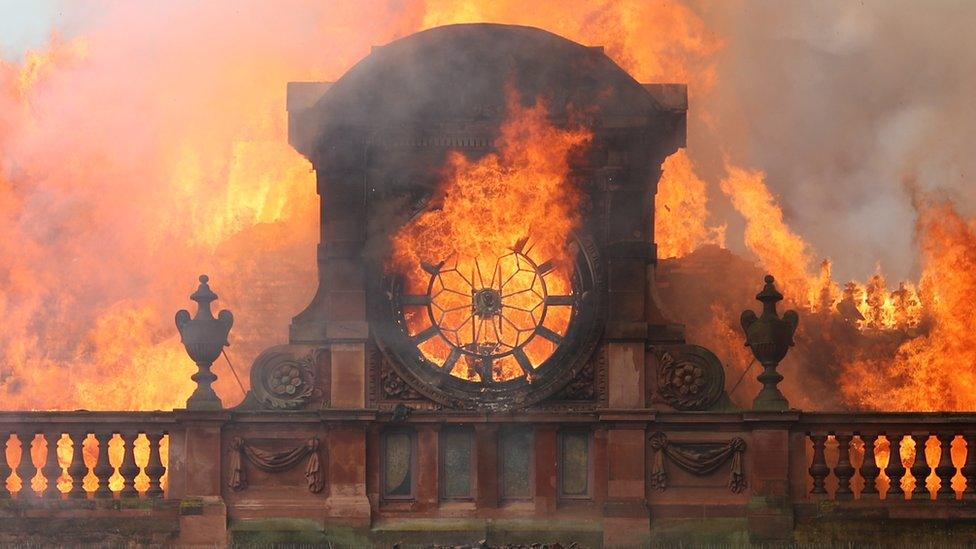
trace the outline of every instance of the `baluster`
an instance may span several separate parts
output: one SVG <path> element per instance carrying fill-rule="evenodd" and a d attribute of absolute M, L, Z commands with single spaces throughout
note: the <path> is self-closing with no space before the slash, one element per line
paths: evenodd
<path fill-rule="evenodd" d="M 47 482 L 47 486 L 42 496 L 49 499 L 58 499 L 61 494 L 57 486 L 58 479 L 62 472 L 57 455 L 57 447 L 61 432 L 59 431 L 55 433 L 48 432 L 43 435 L 47 444 L 47 450 L 44 464 L 41 471 Z"/>
<path fill-rule="evenodd" d="M 887 434 L 885 435 L 889 442 L 889 460 L 885 470 L 886 474 L 889 479 L 889 488 L 885 498 L 887 500 L 896 499 L 904 499 L 905 495 L 901 482 L 906 473 L 906 469 L 901 458 L 900 451 L 903 435 L 895 435 Z"/>
<path fill-rule="evenodd" d="M 963 493 L 963 499 L 976 499 L 976 433 L 968 433 L 965 435 L 966 449 L 966 458 L 963 466 L 961 472 L 966 481 L 966 486 Z"/>
<path fill-rule="evenodd" d="M 109 444 L 113 436 L 113 432 L 109 431 L 100 433 L 96 435 L 96 440 L 98 444 L 98 453 L 95 465 L 93 471 L 98 480 L 98 485 L 95 491 L 94 496 L 101 499 L 112 498 L 112 492 L 109 486 L 109 481 L 114 471 L 109 458 Z"/>
<path fill-rule="evenodd" d="M 925 446 L 929 435 L 912 435 L 911 437 L 915 442 L 915 458 L 910 469 L 912 475 L 915 479 L 915 487 L 912 493 L 912 499 L 923 499 L 923 496 L 928 496 L 929 492 L 926 483 L 926 479 L 931 471 L 926 459 Z"/>
<path fill-rule="evenodd" d="M 83 499 L 87 497 L 87 493 L 84 487 L 84 478 L 87 474 L 88 470 L 87 466 L 84 461 L 84 455 L 83 450 L 84 442 L 87 437 L 87 431 L 80 431 L 71 433 L 72 445 L 72 458 L 68 468 L 68 474 L 72 480 L 72 486 L 68 496 L 73 499 Z"/>
<path fill-rule="evenodd" d="M 852 439 L 852 435 L 844 435 L 836 434 L 835 437 L 838 443 L 839 457 L 837 465 L 834 469 L 835 476 L 838 478 L 838 487 L 835 495 L 835 499 L 840 500 L 848 500 L 853 499 L 853 493 L 851 489 L 850 482 L 854 473 L 854 469 L 850 461 L 850 444 Z"/>
<path fill-rule="evenodd" d="M 7 461 L 6 454 L 6 448 L 10 434 L 8 431 L 0 431 L 0 499 L 8 499 L 12 496 L 6 487 L 6 482 L 8 478 L 12 473 L 12 469 Z"/>
<path fill-rule="evenodd" d="M 941 447 L 940 458 L 935 471 L 940 480 L 940 486 L 937 493 L 938 499 L 955 499 L 955 493 L 951 481 L 956 472 L 956 469 L 952 462 L 951 453 L 951 444 L 955 437 L 954 433 L 940 433 L 936 435 Z"/>
<path fill-rule="evenodd" d="M 825 479 L 829 473 L 824 453 L 827 435 L 814 435 L 810 434 L 809 436 L 813 444 L 813 458 L 812 463 L 808 471 L 813 480 L 813 486 L 810 494 L 819 498 L 825 498 L 827 494 L 825 486 Z"/>
<path fill-rule="evenodd" d="M 35 475 L 37 470 L 32 461 L 31 450 L 32 443 L 35 435 L 35 431 L 21 431 L 17 435 L 21 443 L 21 458 L 16 470 L 22 482 L 21 490 L 17 495 L 18 499 L 30 499 L 37 496 L 31 485 L 31 480 Z"/>
<path fill-rule="evenodd" d="M 161 486 L 161 478 L 167 469 L 163 467 L 160 455 L 160 443 L 164 435 L 163 433 L 148 433 L 147 431 L 146 435 L 149 442 L 149 459 L 145 471 L 149 479 L 149 486 L 146 495 L 150 498 L 161 498 L 164 493 Z"/>
<path fill-rule="evenodd" d="M 135 443 L 138 436 L 138 431 L 129 431 L 119 435 L 124 438 L 125 445 L 123 459 L 119 471 L 123 478 L 123 487 L 120 493 L 120 497 L 138 497 L 138 492 L 135 487 L 135 479 L 139 472 L 139 468 L 135 459 Z"/>
<path fill-rule="evenodd" d="M 859 497 L 864 498 L 875 499 L 879 498 L 879 492 L 876 486 L 876 480 L 880 473 L 880 468 L 876 465 L 875 446 L 878 436 L 876 435 L 871 435 L 859 434 L 860 437 L 864 444 L 864 449 L 863 460 L 860 469 L 860 473 L 864 480 L 864 486 Z"/>

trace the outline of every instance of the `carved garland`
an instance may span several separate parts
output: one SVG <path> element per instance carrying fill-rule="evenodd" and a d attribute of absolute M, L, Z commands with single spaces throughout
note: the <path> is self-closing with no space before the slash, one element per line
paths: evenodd
<path fill-rule="evenodd" d="M 308 484 L 308 490 L 313 493 L 320 493 L 324 487 L 324 480 L 318 450 L 320 440 L 316 437 L 311 437 L 302 444 L 290 450 L 279 452 L 272 452 L 253 447 L 240 437 L 235 437 L 232 443 L 232 451 L 230 463 L 230 477 L 228 486 L 237 492 L 246 489 L 248 485 L 246 470 L 243 465 L 245 460 L 262 470 L 271 473 L 278 473 L 292 468 L 308 456 L 305 474 Z"/>
<path fill-rule="evenodd" d="M 649 482 L 653 490 L 664 491 L 667 487 L 667 476 L 664 457 L 667 457 L 682 469 L 690 473 L 700 476 L 710 474 L 731 459 L 731 468 L 728 486 L 733 493 L 740 493 L 746 486 L 746 481 L 742 471 L 742 456 L 746 447 L 745 440 L 738 436 L 725 443 L 677 443 L 669 441 L 664 433 L 656 432 L 649 439 L 652 452 Z"/>

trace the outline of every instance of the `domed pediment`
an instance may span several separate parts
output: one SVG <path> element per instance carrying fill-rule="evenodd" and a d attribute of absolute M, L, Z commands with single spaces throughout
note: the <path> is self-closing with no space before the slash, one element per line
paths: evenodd
<path fill-rule="evenodd" d="M 446 122 L 493 122 L 504 117 L 507 88 L 513 88 L 527 103 L 542 98 L 549 107 L 551 118 L 558 120 L 580 113 L 605 119 L 614 117 L 616 125 L 641 125 L 664 108 L 645 88 L 605 55 L 602 48 L 585 46 L 537 28 L 495 24 L 461 24 L 433 28 L 373 49 L 372 53 L 353 67 L 300 116 L 303 126 L 295 146 L 307 153 L 309 145 L 335 129 L 406 129 Z"/>

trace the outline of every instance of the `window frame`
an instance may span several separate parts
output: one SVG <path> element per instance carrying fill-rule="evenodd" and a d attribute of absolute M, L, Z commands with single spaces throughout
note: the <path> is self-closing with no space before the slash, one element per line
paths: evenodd
<path fill-rule="evenodd" d="M 417 494 L 418 452 L 418 442 L 417 431 L 411 428 L 401 427 L 384 429 L 381 433 L 380 485 L 381 498 L 385 501 L 416 501 Z M 404 434 L 408 436 L 410 447 L 410 462 L 409 466 L 410 480 L 410 487 L 409 494 L 403 495 L 387 493 L 387 479 L 388 437 L 392 435 Z"/>
<path fill-rule="evenodd" d="M 438 432 L 437 440 L 438 470 L 438 495 L 441 501 L 450 502 L 470 502 L 476 500 L 477 490 L 477 451 L 475 430 L 469 425 L 444 425 Z M 467 439 L 469 447 L 469 465 L 468 469 L 469 489 L 468 495 L 462 496 L 450 496 L 445 493 L 446 485 L 445 479 L 446 475 L 445 466 L 446 466 L 444 437 L 445 433 L 456 434 L 463 434 Z"/>
<path fill-rule="evenodd" d="M 530 425 L 513 425 L 499 428 L 498 445 L 498 489 L 499 499 L 502 503 L 532 501 L 535 496 L 535 478 L 536 435 L 534 427 Z M 505 493 L 505 474 L 506 470 L 505 463 L 505 437 L 520 433 L 527 433 L 530 439 L 528 461 L 528 495 L 522 496 L 510 496 Z"/>
<path fill-rule="evenodd" d="M 593 460 L 594 438 L 592 429 L 576 427 L 560 429 L 557 434 L 557 497 L 562 500 L 585 501 L 592 500 L 593 494 L 594 471 Z M 567 494 L 564 490 L 565 460 L 565 443 L 567 436 L 577 436 L 582 434 L 586 440 L 586 489 L 584 494 Z"/>

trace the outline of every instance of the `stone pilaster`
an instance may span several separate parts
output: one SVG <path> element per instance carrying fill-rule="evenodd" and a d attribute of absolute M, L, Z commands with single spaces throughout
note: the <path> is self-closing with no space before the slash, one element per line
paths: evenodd
<path fill-rule="evenodd" d="M 221 495 L 223 479 L 221 445 L 222 427 L 230 419 L 230 413 L 225 411 L 195 412 L 176 410 L 176 414 L 181 428 L 170 433 L 170 446 L 168 470 L 170 496 L 180 496 L 180 530 L 178 545 L 205 545 L 215 547 L 228 546 L 226 505 Z"/>
<path fill-rule="evenodd" d="M 746 453 L 746 467 L 752 497 L 747 507 L 747 518 L 750 540 L 757 543 L 792 541 L 794 521 L 792 498 L 799 485 L 795 479 L 805 478 L 806 473 L 804 460 L 796 458 L 791 461 L 791 456 L 806 456 L 802 434 L 791 433 L 790 427 L 799 418 L 799 412 L 790 411 L 786 412 L 754 412 L 744 414 L 743 419 L 753 425 L 749 447 Z"/>
<path fill-rule="evenodd" d="M 367 494 L 367 434 L 365 424 L 356 420 L 368 419 L 370 416 L 346 415 L 348 412 L 321 411 L 322 419 L 330 425 L 327 440 L 328 467 L 327 471 L 329 492 L 325 504 L 324 514 L 326 522 L 333 522 L 358 528 L 367 528 L 371 525 L 372 509 Z"/>

